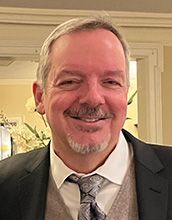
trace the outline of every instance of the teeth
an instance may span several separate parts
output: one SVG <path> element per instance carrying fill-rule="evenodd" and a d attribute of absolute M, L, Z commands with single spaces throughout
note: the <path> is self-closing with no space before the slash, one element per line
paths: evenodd
<path fill-rule="evenodd" d="M 82 121 L 90 122 L 94 122 L 99 120 L 100 119 L 95 119 L 91 118 L 93 119 L 85 118 L 81 118 Z"/>
<path fill-rule="evenodd" d="M 72 116 L 72 118 L 79 120 L 81 120 L 87 122 L 94 122 L 105 119 L 106 118 L 90 118 L 80 117 L 76 117 Z"/>

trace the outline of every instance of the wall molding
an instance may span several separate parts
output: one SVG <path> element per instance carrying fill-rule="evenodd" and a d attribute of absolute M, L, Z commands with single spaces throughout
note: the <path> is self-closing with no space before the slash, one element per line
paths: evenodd
<path fill-rule="evenodd" d="M 162 94 L 161 79 L 161 75 L 164 70 L 163 51 L 163 47 L 161 44 L 149 43 L 131 43 L 130 45 L 131 57 L 137 59 L 135 60 L 143 59 L 141 60 L 148 59 L 149 66 L 148 67 L 148 71 L 145 72 L 145 78 L 147 78 L 147 82 L 146 80 L 147 85 L 143 85 L 144 88 L 147 88 L 147 90 L 141 92 L 144 92 L 144 96 L 146 96 L 145 102 L 146 108 L 146 120 L 147 118 L 146 126 L 145 137 L 147 142 L 154 143 L 162 144 L 163 142 L 162 118 Z"/>
<path fill-rule="evenodd" d="M 36 44 L 33 42 L 22 41 L 22 42 L 15 40 L 11 39 L 10 41 L 4 40 L 0 40 L 0 58 L 1 56 L 8 57 L 15 57 L 16 59 L 23 60 L 38 60 L 39 58 L 39 56 L 41 45 Z"/>
<path fill-rule="evenodd" d="M 172 27 L 172 13 L 150 13 L 138 12 L 106 11 L 84 10 L 73 10 L 51 9 L 35 9 L 0 7 L 0 24 L 22 24 L 45 25 L 56 25 L 69 19 L 77 16 L 82 17 L 99 15 L 103 15 L 109 17 L 114 22 L 118 25 L 122 27 L 141 27 L 139 26 L 146 27 Z"/>

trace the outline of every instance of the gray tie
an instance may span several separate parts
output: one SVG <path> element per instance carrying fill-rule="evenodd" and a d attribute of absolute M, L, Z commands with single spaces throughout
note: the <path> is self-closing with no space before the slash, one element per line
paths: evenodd
<path fill-rule="evenodd" d="M 98 192 L 102 185 L 104 178 L 99 175 L 95 174 L 94 175 L 82 178 L 76 176 L 76 175 L 73 174 L 67 178 L 68 181 L 73 182 L 78 184 L 80 190 L 81 196 L 80 208 L 78 214 L 78 220 L 104 220 L 106 216 L 103 212 L 98 206 L 95 200 L 95 198 Z"/>

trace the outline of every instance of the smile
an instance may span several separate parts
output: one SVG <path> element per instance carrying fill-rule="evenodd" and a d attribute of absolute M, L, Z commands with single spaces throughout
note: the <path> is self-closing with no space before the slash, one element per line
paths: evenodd
<path fill-rule="evenodd" d="M 107 118 L 93 118 L 79 117 L 72 117 L 72 118 L 86 122 L 93 123 L 93 122 L 97 122 L 101 120 L 105 120 Z"/>

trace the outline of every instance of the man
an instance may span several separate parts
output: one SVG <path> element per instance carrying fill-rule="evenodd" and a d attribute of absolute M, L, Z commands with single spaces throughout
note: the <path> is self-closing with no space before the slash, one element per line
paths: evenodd
<path fill-rule="evenodd" d="M 38 113 L 46 115 L 52 134 L 52 140 L 49 146 L 28 153 L 17 155 L 0 163 L 0 219 L 13 220 L 70 219 L 76 219 L 151 220 L 172 220 L 172 148 L 147 144 L 138 140 L 122 128 L 126 118 L 127 104 L 127 96 L 129 84 L 128 69 L 128 52 L 126 43 L 116 28 L 108 21 L 98 18 L 78 18 L 66 22 L 57 27 L 46 40 L 42 48 L 36 80 L 32 86 Z M 97 179 L 97 188 L 94 186 Z"/>

